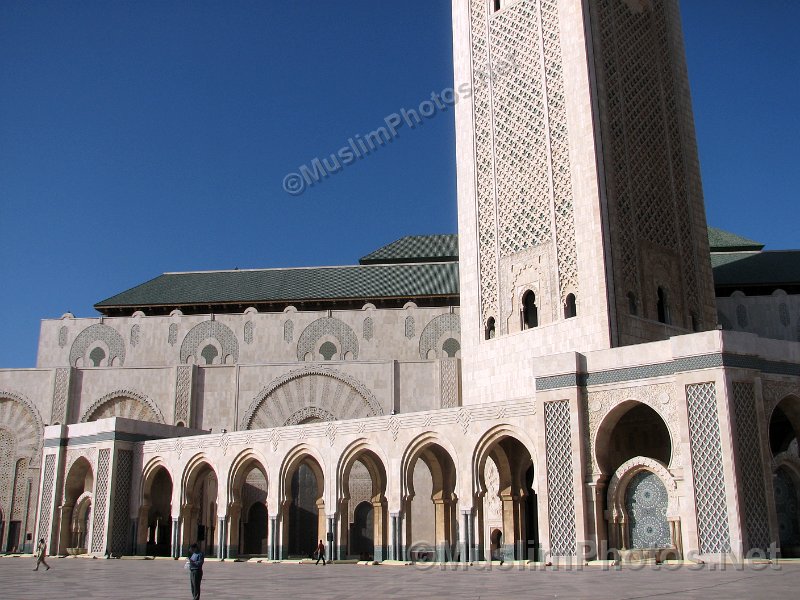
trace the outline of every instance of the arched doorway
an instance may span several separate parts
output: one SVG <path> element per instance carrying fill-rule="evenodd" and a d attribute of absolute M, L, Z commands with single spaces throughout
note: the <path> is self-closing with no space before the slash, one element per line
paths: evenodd
<path fill-rule="evenodd" d="M 268 513 L 265 504 L 261 502 L 253 502 L 250 507 L 247 513 L 247 519 L 243 526 L 244 536 L 243 553 L 249 555 L 267 555 L 267 533 Z"/>
<path fill-rule="evenodd" d="M 352 524 L 350 526 L 350 555 L 358 556 L 360 560 L 371 560 L 373 556 L 374 546 L 374 509 L 372 503 L 364 500 L 355 507 Z"/>
<path fill-rule="evenodd" d="M 284 558 L 311 558 L 319 540 L 326 540 L 326 529 L 324 505 L 324 479 L 323 472 L 319 464 L 313 457 L 306 455 L 299 458 L 287 471 L 284 485 L 286 496 L 284 503 L 284 537 L 285 543 Z M 325 541 L 326 549 L 329 544 Z"/>
<path fill-rule="evenodd" d="M 777 521 L 781 556 L 785 558 L 800 558 L 800 459 L 798 445 L 800 438 L 800 400 L 792 395 L 783 399 L 774 409 L 770 419 L 769 430 L 770 446 L 773 457 L 773 491 Z"/>
<path fill-rule="evenodd" d="M 377 454 L 362 444 L 358 444 L 343 455 L 340 470 L 340 487 L 339 512 L 342 516 L 347 515 L 347 521 L 340 531 L 340 546 L 348 558 L 380 561 L 384 559 L 388 550 L 388 525 L 387 503 L 385 495 L 387 482 L 384 464 Z"/>
<path fill-rule="evenodd" d="M 90 519 L 94 479 L 93 469 L 86 457 L 79 457 L 69 468 L 65 481 L 64 501 L 60 513 L 60 524 L 59 553 L 66 554 L 70 548 L 72 554 L 86 552 L 91 547 L 90 540 Z"/>
<path fill-rule="evenodd" d="M 172 506 L 173 484 L 172 478 L 166 468 L 160 465 L 146 473 L 143 488 L 143 500 L 140 512 L 139 533 L 139 542 L 140 551 L 149 556 L 170 556 L 172 549 Z"/>
<path fill-rule="evenodd" d="M 190 465 L 184 488 L 184 495 L 182 511 L 183 529 L 182 554 L 186 552 L 190 544 L 197 543 L 201 550 L 209 557 L 218 557 L 219 547 L 217 519 L 218 511 L 218 479 L 216 473 L 209 463 L 201 460 Z"/>
<path fill-rule="evenodd" d="M 594 445 L 595 456 L 602 473 L 598 485 L 600 490 L 611 480 L 607 494 L 601 494 L 597 499 L 604 504 L 596 514 L 607 515 L 607 520 L 598 517 L 597 525 L 598 537 L 606 543 L 612 558 L 618 550 L 626 557 L 650 556 L 656 550 L 669 551 L 672 557 L 682 554 L 680 524 L 677 513 L 669 516 L 669 494 L 666 484 L 673 485 L 673 479 L 668 470 L 673 450 L 670 430 L 659 413 L 649 405 L 635 401 L 628 401 L 617 406 L 606 416 L 598 429 Z M 645 555 L 630 551 L 645 550 Z"/>
<path fill-rule="evenodd" d="M 538 509 L 537 497 L 534 487 L 534 471 L 532 457 L 527 447 L 517 438 L 502 431 L 491 433 L 479 444 L 476 454 L 477 490 L 476 495 L 478 544 L 483 550 L 483 558 L 490 560 L 537 560 L 539 556 Z"/>
<path fill-rule="evenodd" d="M 267 506 L 268 482 L 267 474 L 262 459 L 252 451 L 247 451 L 234 461 L 231 471 L 230 489 L 232 494 L 228 512 L 230 521 L 229 530 L 230 539 L 229 544 L 231 551 L 239 554 L 267 556 L 269 552 L 269 516 Z"/>
<path fill-rule="evenodd" d="M 405 488 L 403 517 L 405 521 L 406 535 L 407 559 L 414 561 L 431 561 L 444 562 L 456 559 L 457 524 L 456 511 L 457 498 L 455 494 L 456 474 L 455 464 L 449 453 L 438 443 L 430 442 L 415 451 L 410 457 L 405 467 Z"/>

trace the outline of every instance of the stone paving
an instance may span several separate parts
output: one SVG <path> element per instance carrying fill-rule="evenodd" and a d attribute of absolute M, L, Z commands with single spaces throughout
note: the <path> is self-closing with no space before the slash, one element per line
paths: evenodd
<path fill-rule="evenodd" d="M 601 599 L 678 598 L 684 599 L 795 598 L 800 585 L 800 562 L 742 567 L 668 567 L 624 568 L 620 570 L 586 567 L 580 570 L 503 568 L 474 566 L 460 570 L 406 566 L 313 565 L 210 562 L 206 562 L 203 599 L 306 599 L 325 600 L 375 598 L 453 598 L 466 599 L 523 598 L 562 599 L 585 598 Z M 107 598 L 118 600 L 169 600 L 190 598 L 188 576 L 181 561 L 50 559 L 51 571 L 31 572 L 35 562 L 30 558 L 0 558 L 0 597 L 4 600 L 49 600 Z"/>

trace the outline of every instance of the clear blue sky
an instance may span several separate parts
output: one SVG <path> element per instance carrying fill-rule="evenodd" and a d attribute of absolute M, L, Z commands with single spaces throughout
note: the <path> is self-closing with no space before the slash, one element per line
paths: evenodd
<path fill-rule="evenodd" d="M 359 256 L 402 235 L 456 231 L 456 215 L 453 116 L 446 111 L 415 131 L 406 130 L 391 144 L 296 198 L 280 189 L 284 175 L 315 157 L 337 150 L 352 136 L 373 130 L 393 111 L 412 106 L 453 83 L 449 0 L 133 1 L 122 2 L 0 1 L 0 223 L 2 227 L 0 368 L 34 366 L 40 320 L 71 311 L 78 316 L 93 316 L 96 302 L 167 271 L 354 263 Z M 797 234 L 800 141 L 800 45 L 796 31 L 800 18 L 800 3 L 795 0 L 683 0 L 684 21 L 709 223 L 767 243 L 770 249 L 800 247 Z"/>

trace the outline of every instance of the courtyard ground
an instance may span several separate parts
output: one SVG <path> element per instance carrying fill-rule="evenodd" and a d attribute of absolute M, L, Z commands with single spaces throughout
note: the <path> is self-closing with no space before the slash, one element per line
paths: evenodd
<path fill-rule="evenodd" d="M 202 587 L 202 599 L 260 600 L 277 599 L 298 600 L 308 598 L 321 600 L 383 598 L 438 598 L 485 599 L 506 597 L 564 599 L 584 598 L 603 599 L 676 598 L 686 599 L 777 598 L 797 597 L 800 586 L 800 562 L 740 567 L 681 566 L 610 569 L 587 567 L 578 570 L 544 568 L 536 570 L 508 566 L 453 568 L 403 566 L 313 565 L 216 562 L 208 561 Z M 103 598 L 118 600 L 175 600 L 190 598 L 188 576 L 182 561 L 160 560 L 126 560 L 50 559 L 51 571 L 32 572 L 35 562 L 30 558 L 0 558 L 0 598 L 4 600 L 50 600 Z"/>

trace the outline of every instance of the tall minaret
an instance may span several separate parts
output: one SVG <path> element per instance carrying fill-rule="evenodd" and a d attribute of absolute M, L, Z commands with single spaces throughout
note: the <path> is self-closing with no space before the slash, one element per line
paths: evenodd
<path fill-rule="evenodd" d="M 515 362 L 562 352 L 583 352 L 646 342 L 715 327 L 716 316 L 701 183 L 679 13 L 677 0 L 453 0 L 455 82 L 471 88 L 456 108 L 462 331 L 466 391 L 473 366 L 486 377 Z"/>

